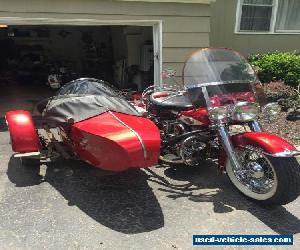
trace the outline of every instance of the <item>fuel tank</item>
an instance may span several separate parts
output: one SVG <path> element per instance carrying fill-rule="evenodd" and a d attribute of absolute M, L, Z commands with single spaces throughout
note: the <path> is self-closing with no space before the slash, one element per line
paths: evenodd
<path fill-rule="evenodd" d="M 101 169 L 119 172 L 132 168 L 143 168 L 152 166 L 158 163 L 160 151 L 160 134 L 159 130 L 154 123 L 147 118 L 108 111 L 98 116 L 76 123 L 71 126 L 70 137 L 73 142 L 73 149 L 75 153 L 82 160 L 96 167 Z"/>
<path fill-rule="evenodd" d="M 187 124 L 194 125 L 198 125 L 206 127 L 210 125 L 210 122 L 207 108 L 201 107 L 199 108 L 181 112 L 180 115 L 180 119 L 186 123 Z"/>

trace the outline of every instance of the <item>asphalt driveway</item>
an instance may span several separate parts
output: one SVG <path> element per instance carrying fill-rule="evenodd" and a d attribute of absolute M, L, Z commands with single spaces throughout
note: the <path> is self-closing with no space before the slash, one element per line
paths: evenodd
<path fill-rule="evenodd" d="M 237 192 L 225 176 L 217 175 L 216 169 L 210 164 L 204 161 L 201 167 L 172 169 L 164 167 L 155 167 L 148 170 L 132 171 L 112 176 L 106 175 L 83 163 L 69 161 L 43 164 L 40 169 L 22 167 L 17 159 L 12 158 L 7 131 L 1 131 L 0 137 L 0 249 L 146 249 L 187 249 L 200 248 L 192 246 L 192 234 L 294 234 L 295 249 L 299 249 L 300 243 L 300 199 L 286 206 L 282 206 L 275 209 L 265 209 L 250 201 Z M 260 249 L 263 247 L 253 247 L 250 249 Z M 221 249 L 218 247 L 210 249 Z M 278 249 L 273 247 L 267 249 Z"/>

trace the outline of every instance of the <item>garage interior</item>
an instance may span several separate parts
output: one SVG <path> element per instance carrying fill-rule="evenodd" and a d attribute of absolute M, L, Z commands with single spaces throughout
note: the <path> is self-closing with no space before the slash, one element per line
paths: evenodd
<path fill-rule="evenodd" d="M 6 111 L 14 109 L 24 109 L 34 112 L 34 106 L 40 100 L 56 93 L 48 84 L 48 76 L 54 73 L 63 75 L 64 82 L 83 77 L 90 77 L 105 80 L 119 89 L 143 90 L 149 84 L 154 83 L 153 42 L 153 26 L 75 26 L 39 25 L 0 25 L 0 97 L 1 101 L 0 116 L 4 117 Z"/>

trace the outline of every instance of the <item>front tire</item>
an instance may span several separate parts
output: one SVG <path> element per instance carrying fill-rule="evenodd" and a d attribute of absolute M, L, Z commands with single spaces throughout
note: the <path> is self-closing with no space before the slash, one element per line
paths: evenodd
<path fill-rule="evenodd" d="M 226 170 L 229 178 L 236 188 L 245 195 L 265 205 L 283 205 L 293 201 L 300 195 L 300 166 L 296 159 L 292 157 L 273 157 L 265 155 L 262 151 L 258 150 L 241 149 L 236 151 L 242 167 L 239 171 L 234 170 L 229 160 L 227 161 Z M 253 154 L 257 156 L 253 158 Z"/>

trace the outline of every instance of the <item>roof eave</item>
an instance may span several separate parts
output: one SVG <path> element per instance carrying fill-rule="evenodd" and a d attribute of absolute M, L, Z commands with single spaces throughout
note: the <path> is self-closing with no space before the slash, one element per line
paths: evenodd
<path fill-rule="evenodd" d="M 143 2 L 156 2 L 163 3 L 161 2 L 168 3 L 186 3 L 203 4 L 209 4 L 216 1 L 217 0 L 117 0 L 120 1 L 126 1 Z"/>

